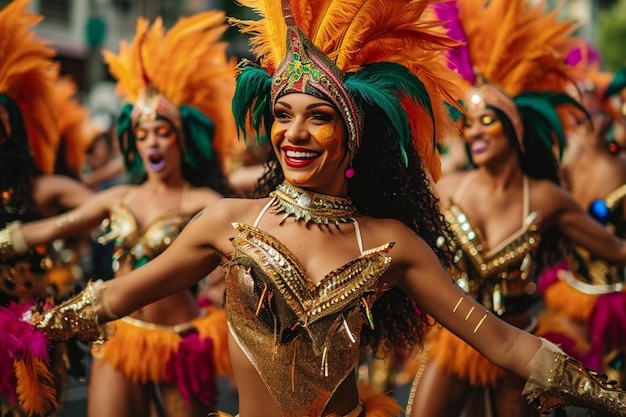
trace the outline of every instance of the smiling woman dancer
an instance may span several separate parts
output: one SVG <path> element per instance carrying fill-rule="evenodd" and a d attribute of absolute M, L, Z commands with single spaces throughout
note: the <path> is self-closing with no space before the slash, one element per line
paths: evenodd
<path fill-rule="evenodd" d="M 160 254 L 178 235 L 194 215 L 230 192 L 219 163 L 236 140 L 237 132 L 230 106 L 235 87 L 234 76 L 235 64 L 226 58 L 225 44 L 217 41 L 227 26 L 222 12 L 212 11 L 181 19 L 166 35 L 159 19 L 150 29 L 146 20 L 138 19 L 136 37 L 131 44 L 121 43 L 119 55 L 104 52 L 111 71 L 118 80 L 118 91 L 127 101 L 118 120 L 117 132 L 129 172 L 143 176 L 144 180 L 138 185 L 120 185 L 99 193 L 85 203 L 61 216 L 22 226 L 29 235 L 29 244 L 35 245 L 61 237 L 87 233 L 104 220 L 106 233 L 99 238 L 101 242 L 113 241 L 115 246 L 112 262 L 117 276 L 142 267 Z M 228 371 L 225 312 L 212 309 L 200 310 L 188 284 L 163 299 L 137 309 L 117 322 L 115 335 L 103 345 L 94 344 L 88 402 L 89 416 L 147 416 L 156 411 L 168 416 L 204 416 L 215 408 L 217 399 L 216 374 Z"/>
<path fill-rule="evenodd" d="M 270 170 L 262 183 L 270 194 L 258 199 L 221 199 L 190 223 L 167 250 L 144 267 L 104 283 L 96 283 L 71 302 L 34 318 L 34 323 L 51 338 L 79 333 L 97 338 L 98 325 L 138 309 L 145 304 L 188 287 L 221 264 L 226 268 L 226 303 L 230 332 L 229 347 L 239 391 L 240 417 L 317 416 L 398 416 L 400 408 L 382 394 L 374 399 L 358 388 L 355 372 L 362 345 L 379 346 L 379 342 L 406 347 L 420 342 L 427 312 L 496 363 L 529 380 L 527 392 L 546 411 L 558 404 L 571 401 L 624 416 L 625 393 L 607 386 L 551 344 L 503 322 L 455 285 L 435 254 L 445 255 L 435 242 L 445 229 L 429 186 L 428 169 L 433 169 L 433 137 L 445 134 L 453 76 L 437 58 L 448 41 L 427 19 L 430 2 L 393 0 L 317 2 L 316 1 L 244 2 L 261 13 L 261 20 L 236 22 L 253 35 L 254 52 L 262 57 L 259 66 L 245 61 L 241 66 L 233 105 L 241 127 L 246 128 L 246 116 L 252 115 L 254 126 L 266 125 L 273 147 Z M 30 230 L 22 229 L 23 240 L 30 242 Z M 581 393 L 573 379 L 590 388 Z M 419 156 L 416 145 L 423 146 L 424 159 Z M 626 245 L 619 252 L 626 262 Z"/>

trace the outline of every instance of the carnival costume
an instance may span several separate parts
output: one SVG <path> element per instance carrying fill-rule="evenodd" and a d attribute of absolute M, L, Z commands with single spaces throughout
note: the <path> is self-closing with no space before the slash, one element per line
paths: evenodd
<path fill-rule="evenodd" d="M 539 278 L 539 290 L 545 301 L 546 308 L 539 318 L 539 331 L 552 341 L 559 341 L 564 350 L 591 368 L 600 370 L 621 386 L 626 382 L 626 366 L 624 359 L 626 344 L 626 317 L 622 306 L 626 303 L 624 288 L 626 278 L 624 267 L 599 258 L 578 244 L 572 244 L 566 250 L 566 258 L 545 271 Z M 598 71 L 599 61 L 591 59 L 586 47 L 581 51 L 575 50 L 570 55 L 575 60 L 568 60 L 574 68 L 580 91 L 584 94 L 594 94 L 603 111 L 609 113 L 609 107 L 605 95 L 611 79 L 610 74 Z M 588 213 L 611 233 L 621 238 L 626 237 L 626 220 L 624 213 L 626 186 L 622 185 L 603 198 L 594 200 L 587 209 Z M 562 314 L 575 322 L 586 326 L 585 335 L 563 321 Z M 607 145 L 612 153 L 620 152 L 611 148 L 612 144 L 607 136 Z"/>
<path fill-rule="evenodd" d="M 225 265 L 228 271 L 226 305 L 231 333 L 260 375 L 282 414 L 288 416 L 318 416 L 347 374 L 356 368 L 362 332 L 377 322 L 384 325 L 384 319 L 373 314 L 377 304 L 391 288 L 386 288 L 378 281 L 391 262 L 391 243 L 364 251 L 356 215 L 356 207 L 349 198 L 324 195 L 297 188 L 286 182 L 272 192 L 270 200 L 252 225 L 235 223 L 234 251 Z M 435 24 L 420 18 L 430 2 L 377 0 L 373 1 L 323 1 L 283 2 L 242 1 L 255 9 L 263 16 L 259 21 L 235 22 L 254 35 L 255 53 L 261 57 L 260 67 L 246 61 L 240 68 L 237 91 L 233 100 L 236 119 L 244 132 L 250 115 L 253 127 L 270 126 L 272 104 L 283 94 L 298 92 L 321 95 L 333 103 L 345 120 L 352 158 L 358 152 L 360 140 L 377 140 L 363 134 L 364 107 L 385 114 L 391 123 L 387 126 L 399 140 L 398 157 L 411 146 L 425 147 L 425 158 L 435 159 L 433 138 L 443 137 L 447 120 L 446 102 L 452 105 L 454 85 L 443 77 L 440 86 L 433 84 L 435 74 L 447 75 L 437 57 L 448 40 L 435 30 Z M 257 227 L 266 210 L 307 223 L 329 228 L 341 223 L 352 223 L 361 253 L 358 258 L 327 274 L 320 285 L 313 285 L 291 251 L 271 235 Z M 546 410 L 561 402 L 583 400 L 616 414 L 625 402 L 623 394 L 596 380 L 553 346 L 544 345 L 531 361 L 528 394 Z M 67 337 L 68 332 L 98 339 L 102 330 L 95 317 L 112 319 L 115 315 L 107 298 L 107 284 L 94 284 L 74 300 L 34 318 L 33 322 L 50 337 Z M 397 415 L 401 412 L 397 404 L 382 408 L 359 404 L 350 415 L 377 417 Z M 558 384 L 552 382 L 551 372 L 584 379 L 593 387 L 583 394 L 569 381 L 559 378 Z M 419 135 L 411 115 L 420 113 L 427 134 Z M 268 361 L 269 354 L 282 360 Z M 433 58 L 422 63 L 423 56 Z"/>
<path fill-rule="evenodd" d="M 59 67 L 52 59 L 56 53 L 30 29 L 44 18 L 27 10 L 30 0 L 15 0 L 0 10 L 0 105 L 0 165 L 2 174 L 0 224 L 4 229 L 0 233 L 0 289 L 1 305 L 5 307 L 13 302 L 27 302 L 35 297 L 41 302 L 47 295 L 49 261 L 46 247 L 28 248 L 22 243 L 19 256 L 10 248 L 6 253 L 9 230 L 17 230 L 20 223 L 40 219 L 41 215 L 31 195 L 33 178 L 41 174 L 49 174 L 53 172 L 60 132 L 57 124 L 54 89 Z M 43 410 L 54 409 L 58 406 L 54 385 L 57 380 L 47 367 L 52 350 L 44 338 L 19 325 L 11 329 L 0 324 L 0 344 L 9 348 L 10 354 L 0 354 L 0 368 L 9 373 L 0 378 L 0 414 L 9 413 L 20 415 L 43 414 Z M 14 314 L 21 315 L 28 307 L 17 307 L 3 312 L 1 322 Z"/>
<path fill-rule="evenodd" d="M 235 63 L 226 57 L 226 44 L 217 41 L 226 28 L 223 12 L 211 11 L 180 19 L 166 34 L 159 18 L 150 28 L 145 19 L 138 19 L 136 35 L 131 45 L 121 42 L 119 56 L 105 50 L 104 55 L 112 74 L 118 80 L 117 92 L 129 102 L 123 109 L 116 129 L 128 171 L 133 174 L 145 174 L 142 161 L 137 154 L 133 129 L 144 121 L 158 119 L 170 121 L 175 131 L 185 163 L 197 168 L 208 161 L 218 161 L 224 173 L 232 154 L 237 150 L 236 128 L 229 108 L 234 88 Z M 217 401 L 217 375 L 230 376 L 230 363 L 226 345 L 227 333 L 225 311 L 209 306 L 194 320 L 169 326 L 152 323 L 128 317 L 115 321 L 115 335 L 102 344 L 93 344 L 92 353 L 102 361 L 108 363 L 134 383 L 176 383 L 185 401 L 194 396 L 207 406 L 214 407 Z M 132 190 L 120 201 L 115 204 L 109 217 L 101 224 L 104 234 L 97 239 L 102 244 L 113 242 L 113 272 L 123 263 L 134 269 L 141 267 L 164 251 L 175 239 L 191 218 L 187 205 L 190 185 L 185 182 L 179 211 L 166 213 L 141 231 L 128 205 L 136 190 Z"/>
<path fill-rule="evenodd" d="M 549 149 L 557 149 L 560 155 L 565 145 L 562 122 L 557 111 L 558 106 L 567 104 L 579 107 L 565 92 L 573 85 L 565 65 L 565 57 L 574 44 L 570 36 L 575 27 L 569 22 L 556 21 L 556 11 L 545 14 L 543 1 L 531 7 L 526 0 L 503 1 L 457 0 L 436 5 L 437 14 L 444 23 L 450 36 L 462 43 L 449 51 L 450 65 L 462 76 L 467 93 L 463 100 L 467 108 L 496 108 L 511 121 L 519 153 L 526 152 L 525 135 L 533 136 Z M 441 239 L 441 244 L 448 244 L 455 251 L 454 264 L 450 271 L 458 284 L 487 309 L 505 320 L 509 316 L 528 312 L 537 300 L 536 269 L 533 264 L 535 253 L 541 242 L 540 213 L 529 213 L 529 179 L 524 175 L 522 228 L 494 248 L 485 248 L 480 233 L 464 213 L 460 199 L 465 192 L 471 192 L 471 182 L 475 175 L 471 173 L 466 176 L 451 200 L 442 202 L 442 210 L 451 227 L 451 237 Z M 494 365 L 471 347 L 446 329 L 440 329 L 432 336 L 428 352 L 429 360 L 435 361 L 440 368 L 475 387 L 493 387 L 508 373 Z M 526 330 L 532 332 L 536 331 L 536 320 L 532 319 Z M 414 390 L 419 380 L 419 374 L 414 383 Z"/>
<path fill-rule="evenodd" d="M 392 260 L 386 255 L 393 243 L 367 250 L 363 248 L 358 223 L 352 215 L 357 211 L 350 199 L 317 194 L 284 183 L 270 194 L 272 198 L 253 225 L 235 224 L 238 234 L 233 241 L 235 251 L 228 265 L 226 300 L 231 333 L 265 383 L 282 414 L 286 416 L 320 415 L 338 387 L 356 367 L 361 357 L 361 328 L 374 326 L 373 306 L 383 291 L 378 280 Z M 406 162 L 405 148 L 414 145 L 434 178 L 439 176 L 439 160 L 434 147 L 453 126 L 447 118 L 447 103 L 454 103 L 456 88 L 441 58 L 443 49 L 450 44 L 427 19 L 420 23 L 420 16 L 428 18 L 430 2 L 382 1 L 318 1 L 314 2 L 240 1 L 244 5 L 254 8 L 262 18 L 259 22 L 232 20 L 252 36 L 253 51 L 260 59 L 259 65 L 244 61 L 241 65 L 233 107 L 241 131 L 245 133 L 250 108 L 252 127 L 271 131 L 271 106 L 284 94 L 299 92 L 325 97 L 337 108 L 347 126 L 348 146 L 353 161 L 363 140 L 371 140 L 364 131 L 364 103 L 386 115 Z M 329 226 L 346 222 L 354 224 L 361 256 L 326 275 L 319 285 L 314 286 L 297 260 L 285 246 L 256 226 L 268 208 L 297 220 Z M 363 403 L 349 415 L 382 416 L 398 415 L 401 409 L 383 394 L 367 394 L 362 387 L 360 394 Z M 431 49 L 419 47 L 420 43 L 430 43 Z"/>
<path fill-rule="evenodd" d="M 226 347 L 227 333 L 225 311 L 211 306 L 203 309 L 199 318 L 187 322 L 169 326 L 152 323 L 126 316 L 115 322 L 115 335 L 102 344 L 93 344 L 92 354 L 121 372 L 134 383 L 163 382 L 177 383 L 186 401 L 192 393 L 209 406 L 216 405 L 217 389 L 215 375 L 230 375 L 230 363 Z M 182 194 L 180 211 L 166 213 L 141 231 L 137 221 L 127 204 L 134 195 L 133 189 L 118 203 L 114 206 L 110 216 L 104 223 L 107 232 L 97 240 L 103 244 L 113 242 L 113 270 L 117 271 L 122 263 L 130 265 L 134 269 L 139 268 L 161 253 L 172 243 L 192 217 L 185 208 L 189 187 L 187 183 Z M 200 378 L 201 383 L 190 392 L 194 378 Z"/>

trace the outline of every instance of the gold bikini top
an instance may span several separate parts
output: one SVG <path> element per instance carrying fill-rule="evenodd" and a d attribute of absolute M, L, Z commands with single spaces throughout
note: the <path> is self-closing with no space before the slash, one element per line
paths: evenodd
<path fill-rule="evenodd" d="M 626 279 L 625 267 L 598 258 L 579 245 L 574 244 L 567 252 L 568 270 L 559 271 L 559 277 L 565 280 L 569 285 L 586 294 L 597 295 L 623 291 Z M 600 208 L 594 210 L 595 217 L 602 222 L 606 229 L 620 238 L 626 237 L 626 221 L 623 210 L 624 199 L 626 195 L 626 185 L 622 185 L 611 193 L 603 200 L 596 200 L 593 205 Z"/>
<path fill-rule="evenodd" d="M 182 212 L 173 212 L 164 214 L 152 223 L 143 232 L 139 228 L 137 220 L 127 204 L 134 193 L 130 192 L 124 199 L 113 206 L 110 216 L 103 222 L 102 227 L 107 232 L 98 238 L 98 242 L 102 244 L 113 242 L 114 246 L 113 257 L 113 270 L 118 271 L 120 261 L 125 261 L 131 263 L 135 269 L 143 265 L 164 251 L 180 233 L 189 221 L 191 216 Z M 187 197 L 187 191 L 183 190 L 181 206 Z"/>
<path fill-rule="evenodd" d="M 526 297 L 536 293 L 536 284 L 532 278 L 533 253 L 539 245 L 541 238 L 539 230 L 539 216 L 537 212 L 529 213 L 529 190 L 528 179 L 524 176 L 523 223 L 520 229 L 494 248 L 487 250 L 480 233 L 460 207 L 451 199 L 449 205 L 444 211 L 444 216 L 449 223 L 452 236 L 451 247 L 455 249 L 454 266 L 450 271 L 456 280 L 457 284 L 488 309 L 497 315 L 512 314 L 529 307 L 526 302 L 516 305 L 510 300 L 515 297 Z M 470 173 L 464 180 L 455 196 L 458 200 L 473 177 Z"/>
<path fill-rule="evenodd" d="M 354 222 L 361 252 L 359 257 L 328 273 L 318 285 L 314 285 L 297 259 L 281 242 L 256 226 L 259 219 L 253 226 L 236 223 L 232 225 L 240 232 L 233 240 L 234 252 L 227 266 L 226 287 L 226 306 L 231 333 L 266 385 L 283 416 L 319 416 L 337 388 L 356 367 L 360 354 L 360 337 L 362 326 L 373 326 L 370 307 L 382 292 L 378 280 L 392 261 L 386 254 L 394 244 L 390 243 L 363 252 L 358 223 Z"/>

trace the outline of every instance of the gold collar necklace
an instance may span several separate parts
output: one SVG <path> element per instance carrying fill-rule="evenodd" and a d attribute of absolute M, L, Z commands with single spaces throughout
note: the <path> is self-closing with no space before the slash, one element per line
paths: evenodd
<path fill-rule="evenodd" d="M 297 187 L 285 181 L 269 194 L 275 199 L 272 203 L 272 209 L 274 213 L 285 213 L 281 223 L 290 216 L 294 216 L 296 221 L 303 219 L 306 223 L 313 222 L 319 225 L 335 224 L 353 222 L 356 208 L 349 197 L 339 197 L 317 193 Z"/>

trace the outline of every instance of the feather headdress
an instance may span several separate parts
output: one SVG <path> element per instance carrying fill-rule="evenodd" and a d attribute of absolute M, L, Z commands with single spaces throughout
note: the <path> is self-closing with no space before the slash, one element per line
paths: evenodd
<path fill-rule="evenodd" d="M 55 118 L 53 89 L 59 66 L 51 58 L 55 56 L 55 51 L 37 38 L 30 28 L 40 22 L 44 18 L 27 10 L 30 0 L 14 0 L 0 11 L 0 114 L 10 137 L 19 142 L 22 151 L 32 154 L 39 169 L 45 173 L 52 173 L 59 137 Z M 23 126 L 16 125 L 16 118 L 23 118 Z"/>
<path fill-rule="evenodd" d="M 455 82 L 455 75 L 445 67 L 444 50 L 455 44 L 438 27 L 440 23 L 434 22 L 430 0 L 313 0 L 309 1 L 285 0 L 237 0 L 241 5 L 251 8 L 260 16 L 259 20 L 230 19 L 243 33 L 251 35 L 252 52 L 259 58 L 259 66 L 244 61 L 240 66 L 233 108 L 238 126 L 244 134 L 249 116 L 257 131 L 264 122 L 266 131 L 270 131 L 270 109 L 277 97 L 288 92 L 322 92 L 342 114 L 348 129 L 348 144 L 353 159 L 363 137 L 363 105 L 368 106 L 385 115 L 397 138 L 405 161 L 407 147 L 413 145 L 422 157 L 426 167 L 436 179 L 440 171 L 435 145 L 453 128 L 448 115 L 447 104 L 454 104 L 460 92 Z"/>
<path fill-rule="evenodd" d="M 150 28 L 147 20 L 139 17 L 135 37 L 131 43 L 121 42 L 119 54 L 104 50 L 104 56 L 111 73 L 117 80 L 117 92 L 130 103 L 123 112 L 118 129 L 130 170 L 142 170 L 141 161 L 133 156 L 135 152 L 132 125 L 141 117 L 156 117 L 156 113 L 167 118 L 182 135 L 183 152 L 191 165 L 196 165 L 196 154 L 210 160 L 218 159 L 226 172 L 227 157 L 238 149 L 236 128 L 231 109 L 231 103 L 235 88 L 235 61 L 227 58 L 226 43 L 219 40 L 226 28 L 224 12 L 208 11 L 189 17 L 182 17 L 167 33 L 159 17 Z"/>
<path fill-rule="evenodd" d="M 439 17 L 445 24 L 451 37 L 463 44 L 459 47 L 452 49 L 449 54 L 451 66 L 459 72 L 466 83 L 468 106 L 490 104 L 505 112 L 514 126 L 520 146 L 523 151 L 523 117 L 537 117 L 536 123 L 543 127 L 541 136 L 546 145 L 552 145 L 554 135 L 558 138 L 561 149 L 564 145 L 564 136 L 555 107 L 562 104 L 577 104 L 566 93 L 573 83 L 566 57 L 577 44 L 577 40 L 571 36 L 577 26 L 572 21 L 557 21 L 558 9 L 547 13 L 544 0 L 533 3 L 526 0 L 453 0 L 439 3 L 436 8 Z"/>
<path fill-rule="evenodd" d="M 89 145 L 88 126 L 88 109 L 82 106 L 76 97 L 77 87 L 73 80 L 68 77 L 60 77 L 55 87 L 55 97 L 58 129 L 61 143 L 59 149 L 62 154 L 57 154 L 57 159 L 62 159 L 64 163 L 74 176 L 79 176 L 81 171 L 86 151 Z"/>

